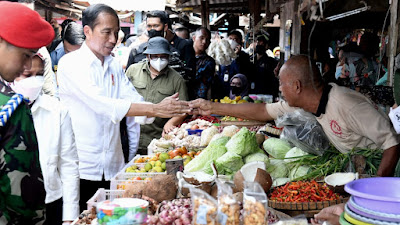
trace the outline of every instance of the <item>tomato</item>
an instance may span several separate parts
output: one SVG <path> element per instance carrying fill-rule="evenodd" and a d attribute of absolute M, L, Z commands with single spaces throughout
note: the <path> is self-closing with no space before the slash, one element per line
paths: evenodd
<path fill-rule="evenodd" d="M 133 177 L 132 180 L 142 180 L 142 178 L 140 177 Z"/>
<path fill-rule="evenodd" d="M 194 130 L 200 129 L 199 128 L 199 126 L 198 125 L 194 125 L 189 129 Z"/>
<path fill-rule="evenodd" d="M 187 150 L 185 146 L 182 147 L 175 150 L 178 151 L 178 152 L 181 156 L 187 154 Z"/>
<path fill-rule="evenodd" d="M 179 151 L 177 150 L 173 150 L 168 153 L 169 154 L 171 159 L 172 159 L 179 155 Z"/>

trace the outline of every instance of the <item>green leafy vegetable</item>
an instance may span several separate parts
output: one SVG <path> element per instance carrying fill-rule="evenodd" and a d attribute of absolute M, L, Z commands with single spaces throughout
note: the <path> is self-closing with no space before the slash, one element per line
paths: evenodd
<path fill-rule="evenodd" d="M 227 152 L 227 150 L 225 146 L 229 139 L 229 137 L 221 137 L 221 138 L 211 141 L 209 145 L 202 151 L 202 153 L 189 162 L 185 167 L 185 171 L 193 172 L 197 171 L 201 171 L 208 167 L 210 167 L 211 162 L 212 162 L 217 159 L 223 155 Z"/>
<path fill-rule="evenodd" d="M 287 177 L 289 172 L 289 170 L 284 160 L 270 158 L 269 160 L 269 164 L 267 164 L 266 170 L 274 179 L 279 178 Z"/>
<path fill-rule="evenodd" d="M 244 159 L 245 164 L 250 163 L 248 162 L 259 161 L 264 162 L 266 166 L 269 164 L 269 160 L 268 156 L 264 153 L 263 153 L 258 152 L 254 153 L 247 155 Z"/>
<path fill-rule="evenodd" d="M 237 153 L 230 152 L 226 152 L 226 153 L 215 161 L 216 168 L 219 174 L 223 174 L 228 175 L 232 174 L 239 170 L 244 164 L 241 156 L 236 154 Z"/>
<path fill-rule="evenodd" d="M 305 155 L 309 155 L 308 153 L 304 151 L 297 147 L 294 147 L 292 148 L 286 153 L 284 161 L 287 163 L 295 161 L 300 157 Z"/>
<path fill-rule="evenodd" d="M 306 166 L 297 166 L 299 167 L 294 167 L 289 173 L 289 178 L 290 180 L 294 180 L 296 179 L 304 176 L 307 175 L 307 174 L 310 169 L 310 167 Z"/>
<path fill-rule="evenodd" d="M 228 152 L 232 152 L 243 157 L 247 156 L 248 154 L 253 153 L 259 150 L 259 148 L 256 139 L 255 133 L 250 131 L 245 127 L 243 127 L 234 135 L 233 135 L 231 139 L 227 142 L 226 147 Z"/>
<path fill-rule="evenodd" d="M 286 153 L 292 148 L 290 144 L 286 141 L 278 138 L 276 138 L 271 137 L 264 141 L 263 146 L 264 150 L 271 156 L 278 159 L 282 159 L 285 158 Z"/>

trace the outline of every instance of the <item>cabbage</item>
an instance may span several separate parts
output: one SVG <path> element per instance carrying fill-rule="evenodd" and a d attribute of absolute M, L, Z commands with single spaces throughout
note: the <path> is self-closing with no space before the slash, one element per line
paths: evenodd
<path fill-rule="evenodd" d="M 236 154 L 237 153 L 230 152 L 226 152 L 226 153 L 215 161 L 215 165 L 217 170 L 219 174 L 225 174 L 227 175 L 232 174 L 239 170 L 244 164 L 241 156 Z"/>
<path fill-rule="evenodd" d="M 295 161 L 299 159 L 299 157 L 306 155 L 310 155 L 308 153 L 304 151 L 297 147 L 294 147 L 291 149 L 286 153 L 284 161 L 287 163 Z"/>
<path fill-rule="evenodd" d="M 272 188 L 273 187 L 275 187 L 283 185 L 290 181 L 290 179 L 285 177 L 281 178 L 277 178 L 273 180 Z"/>
<path fill-rule="evenodd" d="M 244 159 L 245 164 L 250 163 L 248 162 L 259 161 L 264 162 L 266 166 L 269 164 L 269 160 L 268 156 L 264 153 L 263 153 L 258 152 L 254 153 L 247 155 Z"/>
<path fill-rule="evenodd" d="M 270 172 L 271 177 L 275 179 L 278 178 L 287 177 L 289 172 L 289 170 L 284 160 L 270 158 L 269 160 L 269 164 L 267 164 L 266 170 L 269 174 Z"/>
<path fill-rule="evenodd" d="M 271 156 L 278 159 L 282 159 L 285 158 L 286 153 L 291 149 L 290 143 L 286 141 L 281 139 L 277 138 L 270 137 L 264 141 L 263 146 L 264 150 Z"/>
<path fill-rule="evenodd" d="M 259 148 L 256 140 L 255 133 L 250 131 L 245 127 L 242 127 L 239 132 L 238 132 L 234 135 L 232 137 L 227 143 L 225 146 L 226 146 L 228 152 L 232 152 L 243 157 L 247 156 L 248 154 L 253 153 L 259 150 Z"/>
<path fill-rule="evenodd" d="M 230 137 L 222 137 L 220 138 L 210 142 L 210 144 L 203 150 L 201 154 L 197 156 L 186 165 L 184 169 L 189 172 L 201 171 L 205 169 L 206 167 L 210 167 L 211 162 L 212 162 L 217 159 L 223 155 L 227 152 L 225 145 L 228 141 Z"/>
<path fill-rule="evenodd" d="M 310 168 L 307 166 L 298 166 L 300 167 L 295 167 L 289 172 L 289 176 L 290 180 L 294 180 L 296 179 L 304 176 L 307 175 L 308 172 Z"/>
<path fill-rule="evenodd" d="M 232 137 L 235 134 L 239 131 L 239 128 L 238 127 L 234 125 L 232 125 L 224 127 L 222 132 L 220 133 L 224 136 Z"/>
<path fill-rule="evenodd" d="M 200 146 L 207 146 L 210 142 L 212 139 L 212 138 L 214 135 L 219 133 L 217 128 L 214 126 L 212 126 L 206 129 L 201 133 L 201 137 Z"/>

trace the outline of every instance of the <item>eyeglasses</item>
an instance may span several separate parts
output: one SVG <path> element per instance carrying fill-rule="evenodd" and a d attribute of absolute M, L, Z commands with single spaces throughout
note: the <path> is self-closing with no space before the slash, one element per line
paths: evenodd
<path fill-rule="evenodd" d="M 150 55 L 150 59 L 153 60 L 157 60 L 159 58 L 162 60 L 168 60 L 169 59 L 169 55 Z"/>

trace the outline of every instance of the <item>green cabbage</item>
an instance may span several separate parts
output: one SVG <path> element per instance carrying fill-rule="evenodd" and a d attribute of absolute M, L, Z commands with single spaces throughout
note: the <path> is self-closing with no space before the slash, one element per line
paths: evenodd
<path fill-rule="evenodd" d="M 294 180 L 296 179 L 304 176 L 307 175 L 308 172 L 310 168 L 307 166 L 298 166 L 300 167 L 295 167 L 289 172 L 289 176 L 290 180 Z"/>
<path fill-rule="evenodd" d="M 210 167 L 211 162 L 212 162 L 217 159 L 223 155 L 227 152 L 227 150 L 225 146 L 229 139 L 229 137 L 221 137 L 221 138 L 211 141 L 209 145 L 197 156 L 186 165 L 184 169 L 189 172 L 201 171 L 208 167 Z"/>
<path fill-rule="evenodd" d="M 282 159 L 285 158 L 286 153 L 292 148 L 288 142 L 284 140 L 277 138 L 270 137 L 264 141 L 263 146 L 264 150 L 271 156 L 278 159 Z"/>
<path fill-rule="evenodd" d="M 239 170 L 244 164 L 241 156 L 236 154 L 237 153 L 230 152 L 226 152 L 226 153 L 215 161 L 215 165 L 218 172 L 218 174 L 223 174 L 227 175 L 232 174 Z"/>
<path fill-rule="evenodd" d="M 268 156 L 264 153 L 263 153 L 258 152 L 254 153 L 247 155 L 244 159 L 245 164 L 250 163 L 248 162 L 259 161 L 264 162 L 266 166 L 269 164 L 269 160 Z"/>
<path fill-rule="evenodd" d="M 253 132 L 249 131 L 246 127 L 242 127 L 235 135 L 233 135 L 231 139 L 227 142 L 226 147 L 228 152 L 232 152 L 243 157 L 247 156 L 248 154 L 253 153 L 259 150 L 259 148 L 256 139 L 255 132 Z"/>
<path fill-rule="evenodd" d="M 287 163 L 295 161 L 299 159 L 299 157 L 306 155 L 310 155 L 308 153 L 304 151 L 297 147 L 294 147 L 291 149 L 286 153 L 284 161 Z"/>
<path fill-rule="evenodd" d="M 288 177 L 289 170 L 284 160 L 271 158 L 269 160 L 269 164 L 267 164 L 266 170 L 269 174 L 270 172 L 271 177 L 275 179 L 278 178 Z"/>

